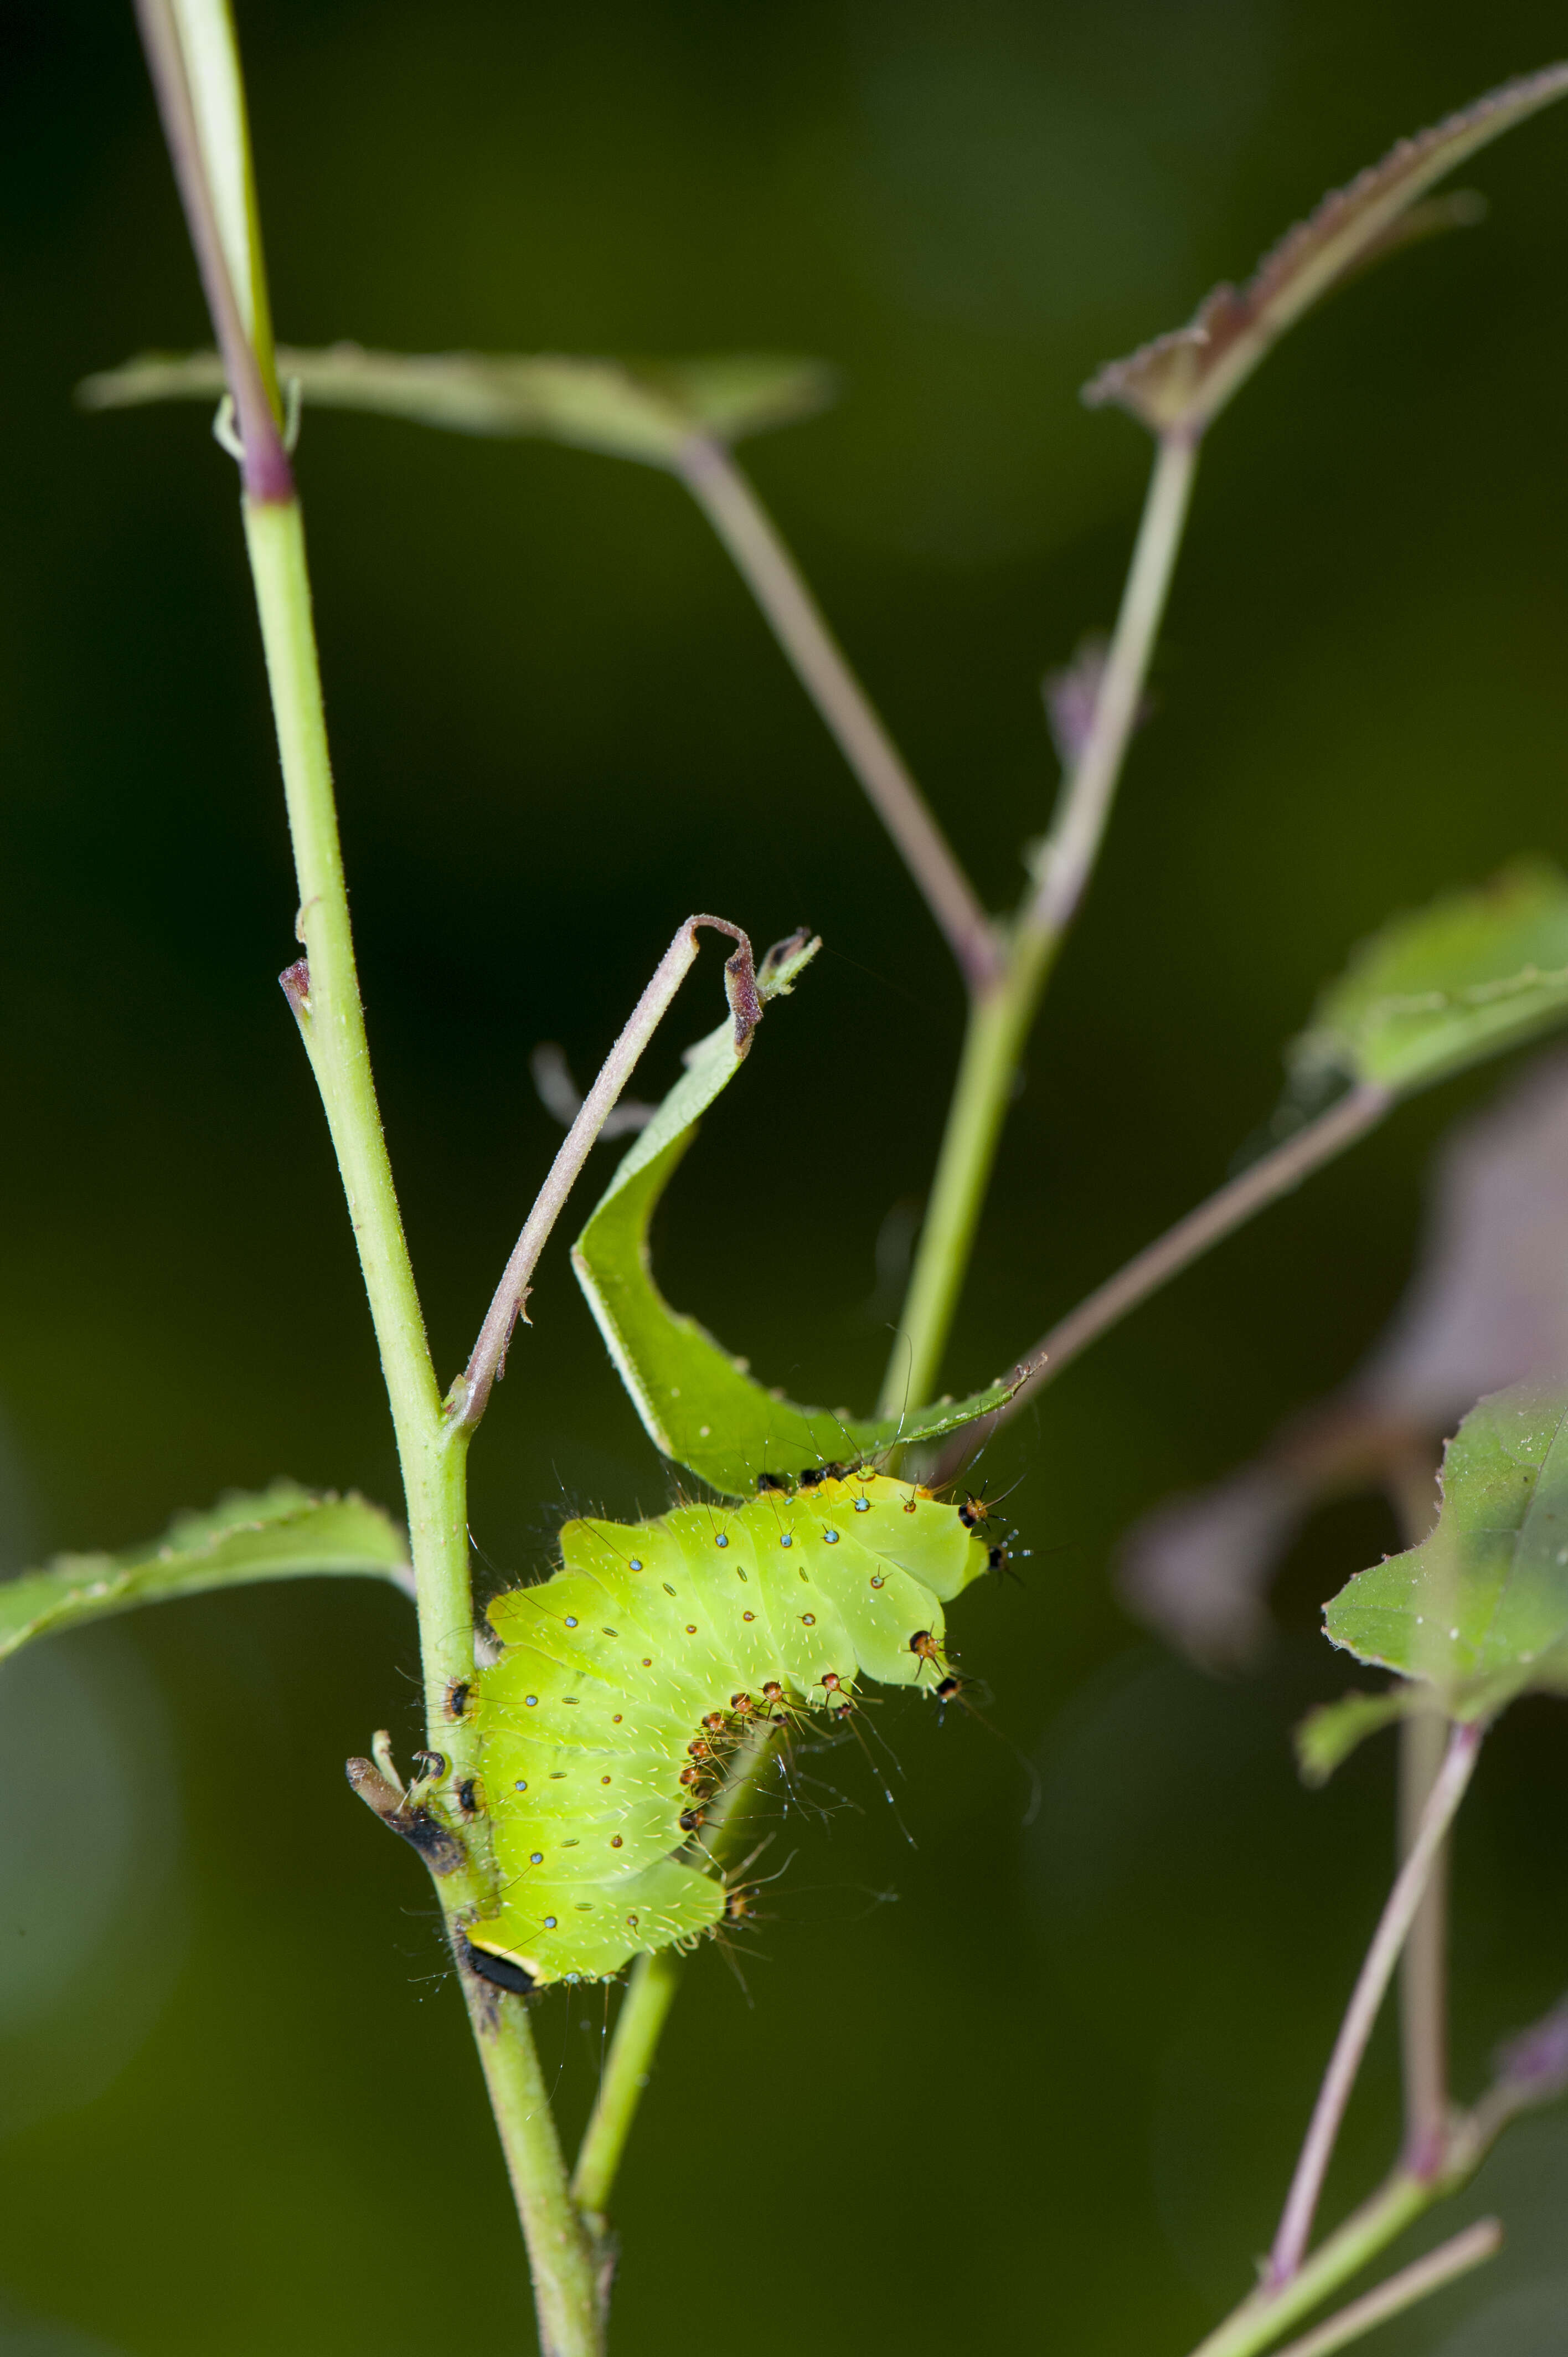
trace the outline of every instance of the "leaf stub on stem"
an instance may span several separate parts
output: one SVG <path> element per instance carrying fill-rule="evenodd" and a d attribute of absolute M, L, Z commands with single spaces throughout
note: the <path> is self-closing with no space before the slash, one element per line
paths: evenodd
<path fill-rule="evenodd" d="M 424 1859 L 432 1875 L 440 1878 L 460 1869 L 467 1862 L 467 1854 L 459 1839 L 421 1806 L 409 1806 L 407 1795 L 397 1792 L 371 1760 L 355 1756 L 347 1761 L 344 1773 L 351 1789 L 382 1823 L 412 1846 Z"/>

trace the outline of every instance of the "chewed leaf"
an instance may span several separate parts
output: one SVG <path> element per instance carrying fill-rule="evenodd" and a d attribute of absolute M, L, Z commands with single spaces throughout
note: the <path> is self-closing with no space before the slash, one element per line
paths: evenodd
<path fill-rule="evenodd" d="M 727 442 L 814 414 L 832 399 L 833 377 L 821 362 L 784 356 L 747 354 L 671 361 L 627 362 L 613 359 L 452 353 L 401 356 L 341 343 L 318 350 L 280 347 L 276 356 L 280 377 L 297 384 L 306 405 L 373 411 L 456 432 L 495 436 L 541 436 L 657 466 L 672 466 L 694 436 Z M 149 354 L 82 382 L 79 398 L 90 408 L 123 407 L 173 399 L 219 397 L 224 390 L 222 366 L 215 351 L 181 356 Z"/>
<path fill-rule="evenodd" d="M 1432 1707 L 1430 1696 L 1421 1685 L 1399 1685 L 1382 1694 L 1350 1693 L 1337 1703 L 1322 1706 L 1311 1712 L 1295 1728 L 1294 1743 L 1300 1773 L 1308 1785 L 1319 1786 L 1327 1781 L 1338 1766 L 1369 1736 L 1410 1715 L 1413 1709 Z"/>
<path fill-rule="evenodd" d="M 1292 1078 L 1298 1096 L 1317 1098 L 1337 1080 L 1370 1082 L 1402 1093 L 1432 1082 L 1568 1020 L 1568 883 L 1546 862 L 1524 862 L 1506 871 L 1487 887 L 1446 895 L 1414 914 L 1397 918 L 1356 951 L 1345 974 L 1323 992 L 1310 1026 L 1290 1050 Z"/>
<path fill-rule="evenodd" d="M 1528 1383 L 1493 1395 L 1472 1409 L 1446 1449 L 1442 1476 L 1443 1504 L 1436 1528 L 1422 1544 L 1357 1575 L 1326 1609 L 1325 1626 L 1330 1641 L 1365 1661 L 1431 1684 L 1454 1717 L 1482 1717 L 1529 1687 L 1568 1690 L 1568 1384 Z"/>
<path fill-rule="evenodd" d="M 1191 322 L 1106 367 L 1084 390 L 1090 404 L 1120 404 L 1157 433 L 1176 428 L 1201 431 L 1287 328 L 1316 302 L 1365 264 L 1422 234 L 1475 216 L 1473 205 L 1426 209 L 1415 203 L 1432 185 L 1491 140 L 1568 92 L 1568 63 L 1559 63 L 1501 86 L 1435 126 L 1402 141 L 1343 189 L 1333 191 L 1265 257 L 1245 288 L 1221 285 L 1207 297 Z"/>
<path fill-rule="evenodd" d="M 661 1451 L 727 1495 L 746 1496 L 763 1471 L 794 1475 L 806 1468 L 871 1454 L 896 1442 L 936 1438 L 1004 1404 L 1016 1383 L 1000 1383 L 962 1403 L 945 1403 L 897 1419 L 860 1420 L 829 1410 L 799 1405 L 764 1387 L 693 1318 L 670 1308 L 650 1274 L 648 1236 L 652 1214 L 674 1170 L 693 1140 L 696 1121 L 726 1085 L 741 1060 L 728 1019 L 687 1056 L 687 1071 L 624 1158 L 573 1249 L 573 1264 L 614 1362 L 651 1438 Z M 758 993 L 764 1003 L 788 991 L 819 945 L 814 942 L 778 962 L 774 952 L 758 973 Z"/>
<path fill-rule="evenodd" d="M 282 1481 L 260 1495 L 233 1495 L 208 1512 L 180 1516 L 163 1539 L 119 1553 L 61 1556 L 44 1570 L 25 1573 L 0 1586 L 0 1659 L 31 1640 L 145 1603 L 171 1600 L 220 1587 L 315 1575 L 375 1577 L 405 1587 L 411 1584 L 406 1538 L 387 1514 L 357 1496 L 315 1495 Z"/>

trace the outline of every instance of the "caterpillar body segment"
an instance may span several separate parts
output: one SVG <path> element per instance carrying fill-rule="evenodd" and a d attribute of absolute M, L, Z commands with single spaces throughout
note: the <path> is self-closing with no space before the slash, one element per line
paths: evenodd
<path fill-rule="evenodd" d="M 843 1707 L 859 1678 L 934 1692 L 948 1674 L 942 1606 L 988 1569 L 988 1549 L 961 1521 L 959 1508 L 883 1475 L 833 1473 L 791 1493 L 771 1487 L 740 1508 L 690 1504 L 638 1525 L 577 1519 L 561 1532 L 562 1568 L 542 1582 L 496 1598 L 488 1615 L 502 1652 L 477 1674 L 463 1709 L 479 1738 L 478 1802 L 490 1818 L 502 1892 L 497 1913 L 467 1929 L 471 1948 L 523 1972 L 533 1983 L 609 1976 L 638 1953 L 689 1942 L 725 1920 L 725 1887 L 715 1871 L 682 1857 L 739 1737 L 757 1717 Z"/>

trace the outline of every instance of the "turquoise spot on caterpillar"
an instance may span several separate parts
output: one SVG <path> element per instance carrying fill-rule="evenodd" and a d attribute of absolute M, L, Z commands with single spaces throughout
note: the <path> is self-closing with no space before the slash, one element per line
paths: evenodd
<path fill-rule="evenodd" d="M 490 1818 L 501 1894 L 495 1914 L 467 1928 L 470 1948 L 514 1975 L 503 1986 L 609 1976 L 639 1953 L 692 1943 L 725 1920 L 726 1887 L 690 1845 L 738 1736 L 760 1716 L 844 1709 L 858 1679 L 933 1692 L 948 1675 L 942 1606 L 988 1569 L 988 1549 L 956 1507 L 901 1481 L 833 1469 L 804 1478 L 792 1494 L 770 1480 L 746 1506 L 725 1510 L 722 1534 L 708 1506 L 684 1506 L 637 1526 L 578 1519 L 561 1532 L 562 1567 L 542 1582 L 497 1598 L 488 1614 L 502 1652 L 471 1681 L 461 1713 L 478 1737 L 478 1791 Z"/>

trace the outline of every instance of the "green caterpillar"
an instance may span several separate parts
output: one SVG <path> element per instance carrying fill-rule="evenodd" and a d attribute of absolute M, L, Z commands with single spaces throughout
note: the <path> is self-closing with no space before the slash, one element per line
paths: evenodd
<path fill-rule="evenodd" d="M 488 1608 L 501 1655 L 453 1696 L 453 1708 L 478 1727 L 481 1769 L 472 1804 L 489 1814 L 502 1894 L 498 1911 L 467 1932 L 478 1968 L 510 1987 L 611 1976 L 636 1954 L 691 1942 L 724 1920 L 727 1891 L 720 1873 L 697 1862 L 702 1796 L 748 1726 L 762 1717 L 846 1707 L 859 1676 L 890 1685 L 939 1687 L 948 1680 L 942 1607 L 989 1567 L 993 1552 L 972 1534 L 978 1512 L 881 1475 L 831 1469 L 790 1492 L 770 1485 L 743 1506 L 686 1505 L 641 1524 L 575 1520 L 561 1532 L 563 1567 L 542 1583 L 500 1596 Z"/>

